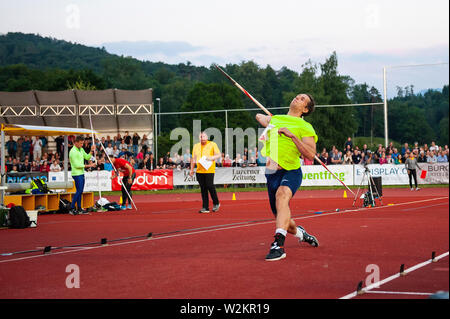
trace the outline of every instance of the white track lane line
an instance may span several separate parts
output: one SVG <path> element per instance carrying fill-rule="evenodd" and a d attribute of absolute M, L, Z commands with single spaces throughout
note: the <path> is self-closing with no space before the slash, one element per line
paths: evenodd
<path fill-rule="evenodd" d="M 383 294 L 400 295 L 421 295 L 428 296 L 434 294 L 432 293 L 412 292 L 405 292 L 387 291 L 368 291 L 364 293 L 373 294 Z"/>
<path fill-rule="evenodd" d="M 171 235 L 166 235 L 159 237 L 155 237 L 131 241 L 127 242 L 115 243 L 111 243 L 106 246 L 84 247 L 86 248 L 57 252 L 52 252 L 47 254 L 43 254 L 24 257 L 15 258 L 4 260 L 0 260 L 0 264 L 9 262 L 18 261 L 36 258 L 48 257 L 63 254 L 65 254 L 94 249 L 107 248 L 115 246 L 131 244 L 137 243 L 141 243 L 150 240 L 159 240 L 163 239 L 179 237 L 211 232 L 225 230 L 247 227 L 262 225 L 266 224 L 275 223 L 275 220 L 268 221 L 227 227 L 223 227 L 212 229 L 197 231 Z M 353 209 L 338 212 L 326 213 L 318 215 L 314 215 L 292 218 L 295 220 L 306 219 L 311 218 L 315 218 L 332 215 L 349 213 L 364 210 L 366 209 Z M 422 200 L 402 203 L 396 204 L 393 206 L 381 206 L 370 208 L 370 210 L 384 208 L 388 209 L 395 206 L 406 205 L 425 202 L 444 199 L 449 198 L 449 196 L 432 199 Z"/>
<path fill-rule="evenodd" d="M 395 274 L 378 282 L 372 284 L 366 287 L 361 289 L 361 293 L 369 292 L 371 290 L 375 288 L 379 288 L 382 285 L 386 283 L 394 280 L 403 276 L 399 273 Z M 406 274 L 426 266 L 434 262 L 430 259 L 426 261 L 418 264 L 405 270 L 404 273 Z M 357 291 L 354 292 L 353 292 L 338 299 L 351 299 L 359 295 Z M 450 255 L 449 254 L 448 250 L 447 252 L 442 254 L 439 256 L 435 257 L 435 261 L 437 261 Z"/>

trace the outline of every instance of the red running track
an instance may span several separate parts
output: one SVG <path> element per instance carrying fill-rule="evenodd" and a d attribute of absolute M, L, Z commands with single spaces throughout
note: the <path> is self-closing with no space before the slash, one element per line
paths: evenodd
<path fill-rule="evenodd" d="M 448 188 L 427 188 L 414 193 L 407 189 L 384 189 L 383 206 L 367 209 L 352 209 L 353 198 L 342 198 L 343 191 L 299 191 L 290 204 L 295 221 L 320 239 L 320 247 L 313 248 L 289 235 L 286 241 L 287 258 L 277 262 L 265 262 L 264 258 L 272 241 L 275 226 L 265 192 L 236 193 L 237 201 L 231 201 L 232 193 L 219 193 L 221 208 L 218 214 L 197 214 L 201 203 L 199 194 L 148 195 L 134 196 L 140 211 L 94 213 L 90 215 L 40 215 L 36 229 L 0 230 L 0 254 L 40 248 L 50 245 L 56 247 L 100 241 L 100 238 L 115 239 L 131 236 L 144 236 L 138 239 L 111 242 L 106 246 L 94 244 L 85 247 L 57 249 L 48 254 L 28 253 L 0 257 L 0 299 L 31 298 L 134 298 L 183 299 L 259 299 L 340 298 L 354 292 L 359 281 L 365 281 L 369 274 L 365 268 L 373 263 L 379 268 L 381 280 L 398 272 L 401 264 L 407 269 L 430 258 L 433 250 L 438 256 L 449 251 L 449 205 Z M 375 290 L 393 293 L 368 293 L 355 298 L 427 298 L 426 295 L 401 295 L 396 292 L 432 293 L 441 290 L 449 291 L 448 256 L 439 261 L 423 267 L 405 276 L 387 283 Z M 67 289 L 66 280 L 69 275 L 65 268 L 71 264 L 78 265 L 80 272 L 80 289 Z M 149 231 L 155 235 L 150 239 L 143 238 Z"/>

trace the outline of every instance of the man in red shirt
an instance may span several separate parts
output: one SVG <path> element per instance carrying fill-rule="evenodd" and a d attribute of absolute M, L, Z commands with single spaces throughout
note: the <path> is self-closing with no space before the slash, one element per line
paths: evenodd
<path fill-rule="evenodd" d="M 136 176 L 135 170 L 129 162 L 124 159 L 120 158 L 110 158 L 111 164 L 115 167 L 118 172 L 123 172 L 124 176 L 122 180 L 122 200 L 121 209 L 123 210 L 128 209 L 132 209 L 131 200 L 132 195 L 131 193 L 131 189 L 134 180 Z M 114 178 L 115 171 L 113 170 L 112 178 Z M 126 204 L 128 199 L 128 207 Z"/>

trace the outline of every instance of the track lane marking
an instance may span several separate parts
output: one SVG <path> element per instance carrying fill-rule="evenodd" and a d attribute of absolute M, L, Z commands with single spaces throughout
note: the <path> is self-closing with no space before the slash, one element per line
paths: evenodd
<path fill-rule="evenodd" d="M 57 252 L 53 252 L 49 254 L 43 254 L 10 259 L 0 260 L 0 264 L 10 262 L 44 257 L 48 257 L 63 254 L 78 252 L 82 251 L 84 252 L 93 249 L 104 248 L 145 242 L 151 240 L 158 240 L 183 236 L 193 235 L 210 232 L 233 229 L 244 227 L 258 226 L 273 223 L 275 223 L 275 219 L 270 221 L 258 222 L 227 227 L 222 227 L 204 230 L 171 235 L 166 235 L 137 240 L 118 243 L 111 243 L 106 246 L 85 247 L 66 251 Z M 339 214 L 342 214 L 366 210 L 366 208 L 356 208 L 358 209 L 345 210 L 345 211 L 325 213 L 323 214 L 298 217 L 292 219 L 296 220 L 321 217 Z M 372 210 L 384 208 L 388 209 L 394 207 L 402 205 L 407 205 L 444 199 L 448 199 L 450 197 L 446 196 L 432 199 L 422 200 L 395 204 L 394 206 L 380 206 L 369 208 Z"/>
<path fill-rule="evenodd" d="M 382 285 L 392 281 L 401 277 L 403 276 L 399 273 L 397 273 L 380 281 L 372 284 L 366 287 L 361 289 L 362 294 L 363 293 L 368 292 L 375 288 L 379 288 Z M 429 259 L 426 261 L 418 264 L 405 270 L 404 272 L 405 274 L 409 273 L 433 263 L 433 260 Z M 351 299 L 357 296 L 358 296 L 358 292 L 356 291 L 339 298 L 340 299 Z M 449 256 L 449 251 L 448 251 L 436 257 L 435 256 L 435 261 L 437 261 L 448 256 Z"/>

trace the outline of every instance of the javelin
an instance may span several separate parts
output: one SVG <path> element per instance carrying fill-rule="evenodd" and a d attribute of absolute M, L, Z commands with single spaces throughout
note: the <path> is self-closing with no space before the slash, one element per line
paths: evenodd
<path fill-rule="evenodd" d="M 213 65 L 224 75 L 239 89 L 246 95 L 259 107 L 269 116 L 273 116 L 268 110 L 249 93 L 240 85 L 216 64 Z M 314 159 L 318 162 L 336 179 L 348 190 L 354 195 L 356 194 L 344 183 L 332 172 L 328 168 L 315 154 Z"/>

